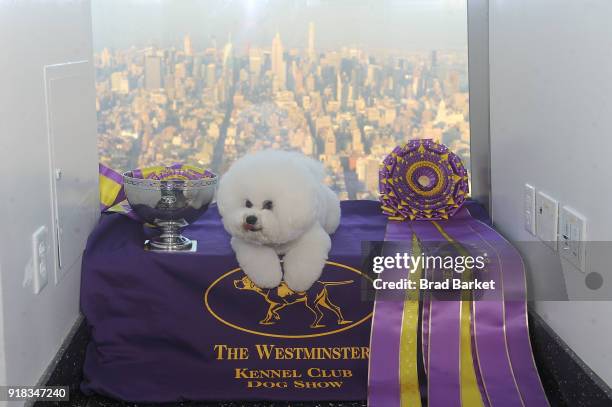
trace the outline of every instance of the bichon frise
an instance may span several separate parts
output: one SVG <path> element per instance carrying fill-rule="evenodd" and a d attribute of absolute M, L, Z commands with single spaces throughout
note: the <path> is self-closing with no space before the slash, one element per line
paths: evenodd
<path fill-rule="evenodd" d="M 274 150 L 267 150 L 245 156 L 234 163 L 220 181 L 217 198 L 219 210 L 225 229 L 232 235 L 231 244 L 241 268 L 256 285 L 262 288 L 274 288 L 284 280 L 293 291 L 306 291 L 320 277 L 331 246 L 330 234 L 336 230 L 340 221 L 340 204 L 337 195 L 323 184 L 324 172 L 321 164 L 299 153 Z M 278 256 L 284 255 L 282 269 Z"/>

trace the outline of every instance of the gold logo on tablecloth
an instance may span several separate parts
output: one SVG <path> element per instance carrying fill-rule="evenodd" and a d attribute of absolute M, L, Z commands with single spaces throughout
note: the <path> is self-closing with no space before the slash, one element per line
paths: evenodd
<path fill-rule="evenodd" d="M 238 268 L 228 271 L 215 280 L 206 290 L 204 296 L 205 307 L 212 316 L 225 325 L 238 330 L 261 336 L 284 338 L 309 338 L 335 334 L 358 326 L 372 317 L 372 303 L 361 302 L 359 279 L 370 279 L 367 275 L 362 274 L 358 269 L 339 263 L 328 261 L 321 278 L 307 292 L 297 292 L 290 289 L 283 281 L 279 287 L 271 289 L 260 289 Z"/>
<path fill-rule="evenodd" d="M 242 278 L 234 281 L 234 286 L 240 290 L 248 290 L 253 291 L 261 295 L 269 305 L 265 318 L 258 323 L 264 325 L 272 325 L 277 320 L 281 319 L 279 312 L 287 306 L 299 303 L 303 303 L 307 309 L 315 316 L 310 328 L 322 328 L 326 326 L 320 322 L 324 315 L 322 309 L 330 310 L 337 318 L 337 325 L 345 325 L 353 322 L 344 318 L 341 308 L 331 301 L 328 286 L 344 285 L 353 283 L 355 280 L 333 281 L 316 281 L 308 292 L 298 292 L 291 290 L 283 281 L 279 287 L 271 289 L 263 289 L 258 287 L 250 280 L 247 275 Z"/>

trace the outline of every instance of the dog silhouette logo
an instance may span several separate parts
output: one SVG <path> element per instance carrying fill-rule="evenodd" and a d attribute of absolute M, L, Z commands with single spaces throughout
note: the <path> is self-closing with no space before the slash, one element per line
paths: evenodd
<path fill-rule="evenodd" d="M 341 308 L 332 302 L 328 288 L 330 286 L 335 286 L 351 284 L 355 280 L 333 281 L 316 281 L 308 291 L 302 292 L 297 292 L 290 289 L 284 281 L 276 288 L 268 289 L 263 289 L 257 286 L 246 275 L 240 279 L 234 280 L 234 285 L 237 289 L 242 290 L 254 291 L 262 296 L 269 305 L 266 316 L 258 323 L 262 325 L 272 325 L 282 318 L 279 312 L 285 307 L 300 303 L 304 304 L 305 308 L 313 314 L 313 320 L 309 328 L 323 328 L 327 325 L 322 324 L 321 320 L 324 316 L 323 310 L 326 309 L 332 312 L 336 316 L 338 325 L 345 325 L 354 322 L 344 318 Z"/>
<path fill-rule="evenodd" d="M 369 276 L 358 269 L 342 263 L 327 261 L 321 277 L 306 292 L 298 292 L 291 289 L 283 282 L 277 287 L 270 289 L 263 289 L 257 286 L 247 277 L 242 269 L 237 267 L 219 275 L 205 289 L 203 295 L 203 305 L 208 314 L 226 327 L 259 336 L 278 338 L 295 339 L 312 338 L 338 334 L 360 327 L 366 330 L 373 313 L 372 302 L 362 300 L 363 288 L 372 284 Z"/>

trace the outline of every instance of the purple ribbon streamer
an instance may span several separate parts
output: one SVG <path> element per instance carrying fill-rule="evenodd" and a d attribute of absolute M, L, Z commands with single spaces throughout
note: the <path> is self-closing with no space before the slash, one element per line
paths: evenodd
<path fill-rule="evenodd" d="M 379 300 L 375 304 L 370 345 L 370 353 L 368 387 L 368 406 L 377 407 L 399 406 L 400 400 L 399 378 L 398 374 L 399 368 L 399 357 L 400 333 L 402 318 L 403 302 L 392 300 Z"/>
<path fill-rule="evenodd" d="M 484 290 L 481 298 L 474 302 L 474 328 L 476 348 L 481 371 L 481 376 L 488 400 L 492 406 L 513 406 L 540 407 L 549 405 L 535 365 L 528 330 L 526 299 L 525 271 L 522 259 L 516 249 L 497 232 L 486 224 L 469 216 L 469 212 L 465 210 L 460 222 L 441 222 L 447 234 L 460 242 L 474 245 L 489 253 L 492 261 L 489 265 L 489 271 L 482 276 L 496 281 L 496 290 Z"/>
<path fill-rule="evenodd" d="M 524 266 L 521 256 L 513 246 L 500 235 L 488 226 L 474 219 L 470 224 L 471 228 L 498 253 L 501 260 L 501 267 L 509 271 L 502 273 L 505 307 L 505 321 L 506 327 L 505 331 L 509 355 L 517 385 L 525 407 L 530 407 L 550 406 L 541 383 L 533 357 L 533 353 L 529 336 L 529 330 L 527 318 L 526 289 L 526 279 Z"/>
<path fill-rule="evenodd" d="M 422 316 L 421 331 L 422 329 L 422 346 L 423 350 L 422 355 L 425 372 L 428 373 L 429 369 L 429 361 L 427 356 L 429 351 L 429 338 L 431 298 L 429 294 L 425 294 L 423 297 Z M 432 228 L 427 228 L 429 229 L 420 230 L 417 235 L 424 239 L 421 240 L 438 241 L 442 239 L 438 231 Z M 481 373 L 478 367 L 478 363 L 476 353 L 473 351 L 473 357 L 477 382 L 481 393 L 484 396 L 485 394 Z M 463 209 L 453 217 L 454 220 L 471 219 L 468 209 Z M 472 349 L 475 349 L 474 338 L 474 333 L 473 318 L 471 319 L 472 345 Z M 487 398 L 483 396 L 483 402 L 486 407 L 490 406 Z M 431 275 L 428 274 L 426 278 L 430 279 Z M 418 230 L 418 226 L 414 228 Z"/>
<path fill-rule="evenodd" d="M 461 406 L 460 357 L 460 317 L 461 303 L 459 299 L 460 292 L 458 292 L 442 301 L 430 297 L 428 314 L 429 324 L 427 328 L 426 340 L 423 344 L 425 363 L 427 373 L 428 393 L 427 398 L 429 407 L 446 407 Z M 436 242 L 444 239 L 433 225 L 429 222 L 412 222 L 412 227 L 420 241 L 427 242 Z"/>
<path fill-rule="evenodd" d="M 422 354 L 424 370 L 427 375 L 429 366 L 429 361 L 427 357 L 428 353 L 429 345 L 429 332 L 430 314 L 430 310 L 431 300 L 429 294 L 423 294 L 422 309 L 422 315 L 421 328 L 422 332 L 421 336 L 422 350 Z M 424 275 L 424 277 L 429 279 L 429 275 Z"/>
<path fill-rule="evenodd" d="M 491 261 L 487 268 L 487 272 L 482 274 L 481 278 L 492 279 L 496 285 L 494 290 L 482 290 L 480 299 L 473 302 L 474 339 L 479 367 L 482 377 L 487 399 L 494 406 L 507 407 L 522 406 L 523 402 L 516 383 L 509 356 L 505 333 L 506 325 L 504 319 L 504 303 L 502 293 L 501 264 L 495 256 L 490 256 Z M 483 246 L 483 241 L 471 226 L 474 221 L 468 218 L 457 222 L 440 222 L 445 232 L 455 240 L 467 245 L 471 244 L 481 248 L 483 252 L 487 252 L 487 248 Z"/>
<path fill-rule="evenodd" d="M 99 175 L 103 176 L 122 186 L 119 191 L 113 202 L 110 206 L 111 207 L 126 199 L 125 191 L 123 187 L 123 176 L 119 173 L 99 162 Z M 104 211 L 108 207 L 101 204 L 101 210 Z"/>
<path fill-rule="evenodd" d="M 470 253 L 474 246 L 492 254 L 488 272 L 481 274 L 481 278 L 496 281 L 496 290 L 484 290 L 473 304 L 472 327 L 475 371 L 485 406 L 509 406 L 544 407 L 549 405 L 535 366 L 528 331 L 526 301 L 525 271 L 520 255 L 506 240 L 490 227 L 471 217 L 467 209 L 462 209 L 451 221 L 438 221 L 444 231 Z M 455 294 L 445 301 L 425 298 L 422 313 L 422 349 L 428 385 L 428 406 L 433 407 L 461 406 L 461 397 L 459 363 L 460 327 L 460 300 L 457 292 L 457 301 L 453 300 Z M 398 369 L 401 317 L 403 309 L 401 301 L 377 299 L 372 330 L 369 389 L 369 406 L 397 406 L 400 402 Z M 408 223 L 390 222 L 385 240 L 410 240 L 412 230 L 422 242 L 446 240 L 430 222 L 412 222 Z"/>
<path fill-rule="evenodd" d="M 388 296 L 384 299 L 377 296 L 374 307 L 374 312 L 371 332 L 368 389 L 368 406 L 377 407 L 399 406 L 400 400 L 399 363 L 401 329 L 404 305 L 404 301 L 399 299 Z M 411 228 L 405 223 L 389 221 L 385 235 L 385 241 L 404 241 L 411 242 L 412 234 Z M 402 274 L 393 269 L 381 274 L 380 278 L 386 281 L 395 281 L 401 278 Z"/>

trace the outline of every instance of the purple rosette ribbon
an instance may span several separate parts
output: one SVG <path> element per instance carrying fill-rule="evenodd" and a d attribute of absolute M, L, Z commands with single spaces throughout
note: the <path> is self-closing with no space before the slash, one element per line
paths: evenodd
<path fill-rule="evenodd" d="M 384 213 L 392 220 L 447 220 L 461 208 L 469 191 L 467 171 L 460 158 L 445 146 L 430 139 L 410 140 L 406 145 L 397 147 L 384 159 L 379 172 L 379 185 L 381 205 Z"/>
<path fill-rule="evenodd" d="M 206 178 L 214 177 L 215 175 L 207 169 L 205 169 L 189 165 L 181 164 L 174 164 L 170 166 L 157 166 L 138 169 L 132 171 L 132 177 L 144 179 L 167 180 L 196 180 Z"/>

